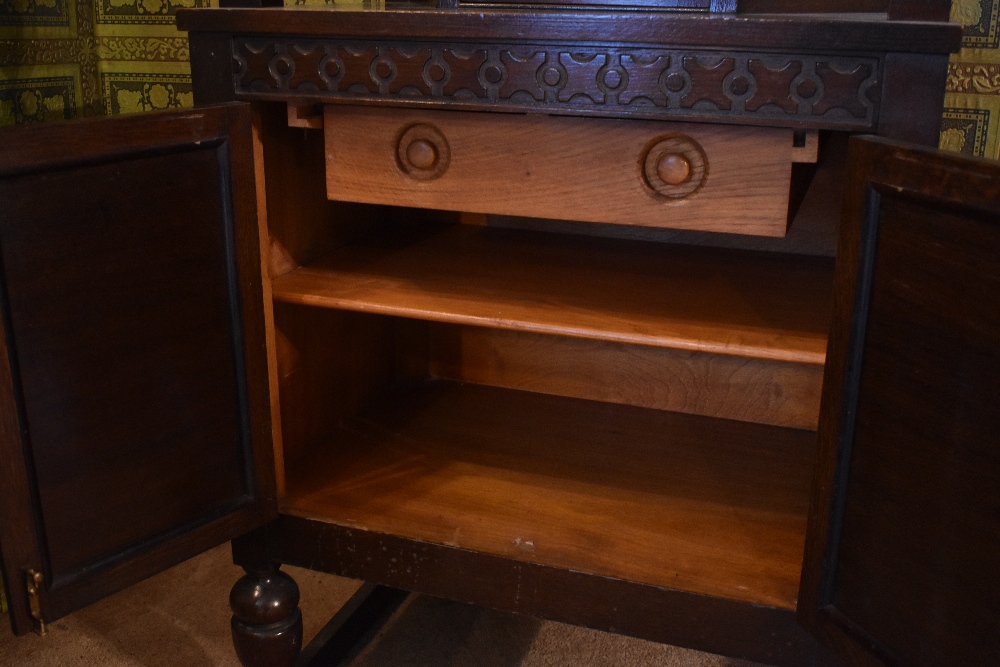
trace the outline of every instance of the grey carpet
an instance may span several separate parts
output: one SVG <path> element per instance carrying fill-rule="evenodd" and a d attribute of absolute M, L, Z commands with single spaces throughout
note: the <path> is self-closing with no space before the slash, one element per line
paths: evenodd
<path fill-rule="evenodd" d="M 5 621 L 0 629 L 0 664 L 4 667 L 238 667 L 229 638 L 228 590 L 243 571 L 231 564 L 228 547 L 220 547 L 52 624 L 49 635 L 14 638 Z M 414 595 L 353 664 L 357 667 L 755 667 L 750 663 L 520 616 Z M 359 582 L 287 567 L 300 586 L 307 643 L 357 588 Z"/>

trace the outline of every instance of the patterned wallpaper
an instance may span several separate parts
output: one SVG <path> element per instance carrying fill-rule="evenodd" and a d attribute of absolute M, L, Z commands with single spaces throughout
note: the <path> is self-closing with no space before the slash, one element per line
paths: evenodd
<path fill-rule="evenodd" d="M 20 124 L 87 115 L 126 113 L 192 105 L 187 37 L 173 26 L 177 7 L 211 6 L 216 0 L 0 0 L 0 125 Z"/>
<path fill-rule="evenodd" d="M 968 154 L 996 159 L 1000 158 L 1000 0 L 953 0 L 952 20 L 964 25 L 963 49 L 959 55 L 953 57 L 949 69 L 941 143 L 943 148 Z"/>
<path fill-rule="evenodd" d="M 173 27 L 176 8 L 214 6 L 218 0 L 0 0 L 0 126 L 88 115 L 127 113 L 192 105 L 187 38 Z M 952 19 L 964 26 L 964 49 L 951 60 L 941 142 L 942 147 L 972 155 L 1000 158 L 1000 0 L 954 0 Z M 286 4 L 322 4 L 332 0 L 285 0 Z M 340 0 L 340 4 L 375 4 L 370 0 Z"/>

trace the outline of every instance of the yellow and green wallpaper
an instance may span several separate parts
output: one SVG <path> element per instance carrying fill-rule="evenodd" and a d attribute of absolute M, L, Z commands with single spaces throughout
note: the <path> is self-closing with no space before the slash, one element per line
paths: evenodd
<path fill-rule="evenodd" d="M 1000 158 L 1000 0 L 953 0 L 952 19 L 964 26 L 963 50 L 953 57 L 949 69 L 941 142 L 942 148 L 994 159 Z"/>
<path fill-rule="evenodd" d="M 0 0 L 0 126 L 90 115 L 123 113 L 192 105 L 187 37 L 174 27 L 174 15 L 178 7 L 210 6 L 216 0 Z"/>

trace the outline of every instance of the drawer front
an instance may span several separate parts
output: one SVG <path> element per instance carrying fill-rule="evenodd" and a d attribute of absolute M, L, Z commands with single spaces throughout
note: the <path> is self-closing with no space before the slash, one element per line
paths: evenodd
<path fill-rule="evenodd" d="M 748 128 L 735 126 L 444 111 L 413 111 L 400 108 L 327 106 L 324 119 L 327 163 L 327 187 L 329 199 L 471 212 L 782 237 L 786 233 L 793 152 L 793 131 L 782 128 Z"/>

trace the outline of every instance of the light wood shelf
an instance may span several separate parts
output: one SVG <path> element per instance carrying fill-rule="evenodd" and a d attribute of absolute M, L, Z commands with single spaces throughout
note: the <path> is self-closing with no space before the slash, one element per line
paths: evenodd
<path fill-rule="evenodd" d="M 427 229 L 402 243 L 398 237 L 383 243 L 373 240 L 347 246 L 273 280 L 274 299 L 284 302 L 429 320 L 816 365 L 824 364 L 832 282 L 833 261 L 823 258 L 626 241 L 458 225 Z"/>
<path fill-rule="evenodd" d="M 434 380 L 376 402 L 358 416 L 347 420 L 327 441 L 310 448 L 288 465 L 288 490 L 281 503 L 282 513 L 346 526 L 655 585 L 787 609 L 796 607 L 816 433 L 470 384 Z"/>

